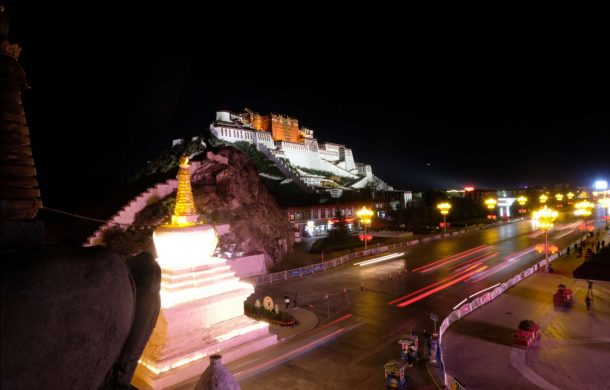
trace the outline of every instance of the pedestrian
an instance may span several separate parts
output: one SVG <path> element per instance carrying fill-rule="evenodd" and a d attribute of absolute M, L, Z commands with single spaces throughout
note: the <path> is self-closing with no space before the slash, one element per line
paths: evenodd
<path fill-rule="evenodd" d="M 602 240 L 601 242 L 601 246 L 602 248 L 605 247 L 605 240 Z"/>
<path fill-rule="evenodd" d="M 590 296 L 590 295 L 587 294 L 586 299 L 585 297 L 585 302 L 587 310 L 588 311 L 590 311 L 591 307 L 592 300 Z"/>
<path fill-rule="evenodd" d="M 407 359 L 409 367 L 412 367 L 416 360 L 415 353 L 415 344 L 411 343 L 408 347 L 407 354 Z"/>
<path fill-rule="evenodd" d="M 592 296 L 593 294 L 593 289 L 592 291 L 593 282 L 592 280 L 588 280 L 587 282 L 588 284 L 588 288 L 587 295 L 591 294 Z"/>
<path fill-rule="evenodd" d="M 298 293 L 296 294 L 295 295 L 293 299 L 294 303 L 294 307 L 296 308 L 297 307 L 297 303 Z"/>
<path fill-rule="evenodd" d="M 570 254 L 570 246 L 568 246 L 566 252 L 567 256 L 571 255 Z"/>
<path fill-rule="evenodd" d="M 362 281 L 360 288 L 363 293 L 365 286 L 364 288 L 364 284 Z"/>
<path fill-rule="evenodd" d="M 287 293 L 285 291 L 284 293 L 284 297 L 285 309 L 287 310 L 290 304 L 290 299 Z"/>

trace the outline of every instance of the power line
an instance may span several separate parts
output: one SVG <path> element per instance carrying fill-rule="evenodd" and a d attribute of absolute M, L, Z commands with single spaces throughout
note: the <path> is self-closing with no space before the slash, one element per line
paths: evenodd
<path fill-rule="evenodd" d="M 156 226 L 150 225 L 134 225 L 126 224 L 110 221 L 93 218 L 73 213 L 62 210 L 51 208 L 43 205 L 43 209 L 53 212 L 65 215 L 75 218 L 91 221 L 110 224 L 127 228 L 156 228 Z"/>

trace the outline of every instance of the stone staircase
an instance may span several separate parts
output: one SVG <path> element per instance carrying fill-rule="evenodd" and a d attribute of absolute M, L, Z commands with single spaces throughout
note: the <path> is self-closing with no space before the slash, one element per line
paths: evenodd
<path fill-rule="evenodd" d="M 104 232 L 110 228 L 115 227 L 120 227 L 125 228 L 129 226 L 134 222 L 136 215 L 148 205 L 162 199 L 176 191 L 178 183 L 177 179 L 170 179 L 164 182 L 156 184 L 140 194 L 130 201 L 105 223 L 98 228 L 86 241 L 83 246 L 101 245 Z M 191 175 L 201 166 L 201 162 L 196 161 L 191 163 L 190 168 Z"/>

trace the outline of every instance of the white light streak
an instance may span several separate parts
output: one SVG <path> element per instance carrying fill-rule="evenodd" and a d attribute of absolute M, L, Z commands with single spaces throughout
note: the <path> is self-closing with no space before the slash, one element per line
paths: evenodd
<path fill-rule="evenodd" d="M 469 299 L 467 298 L 464 299 L 459 303 L 455 306 L 454 306 L 452 310 L 454 310 L 461 306 L 463 304 Z"/>
<path fill-rule="evenodd" d="M 360 262 L 356 263 L 353 264 L 355 265 L 364 266 L 384 261 L 399 257 L 404 255 L 406 253 L 404 252 L 400 253 L 395 253 L 375 258 Z"/>
<path fill-rule="evenodd" d="M 492 286 L 479 291 L 469 296 L 469 298 L 471 298 L 481 293 L 494 288 L 500 285 L 500 283 L 498 283 Z"/>

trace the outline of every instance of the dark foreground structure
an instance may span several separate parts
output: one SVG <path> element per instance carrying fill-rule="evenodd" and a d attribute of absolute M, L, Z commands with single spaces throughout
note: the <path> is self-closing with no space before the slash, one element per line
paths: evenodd
<path fill-rule="evenodd" d="M 160 267 L 150 254 L 142 253 L 127 260 L 103 248 L 52 248 L 42 245 L 43 223 L 35 217 L 42 206 L 21 97 L 21 91 L 29 89 L 24 72 L 18 61 L 20 48 L 8 41 L 8 18 L 0 5 L 0 228 L 1 312 L 0 389 L 128 389 L 139 358 L 156 322 L 160 308 Z"/>

